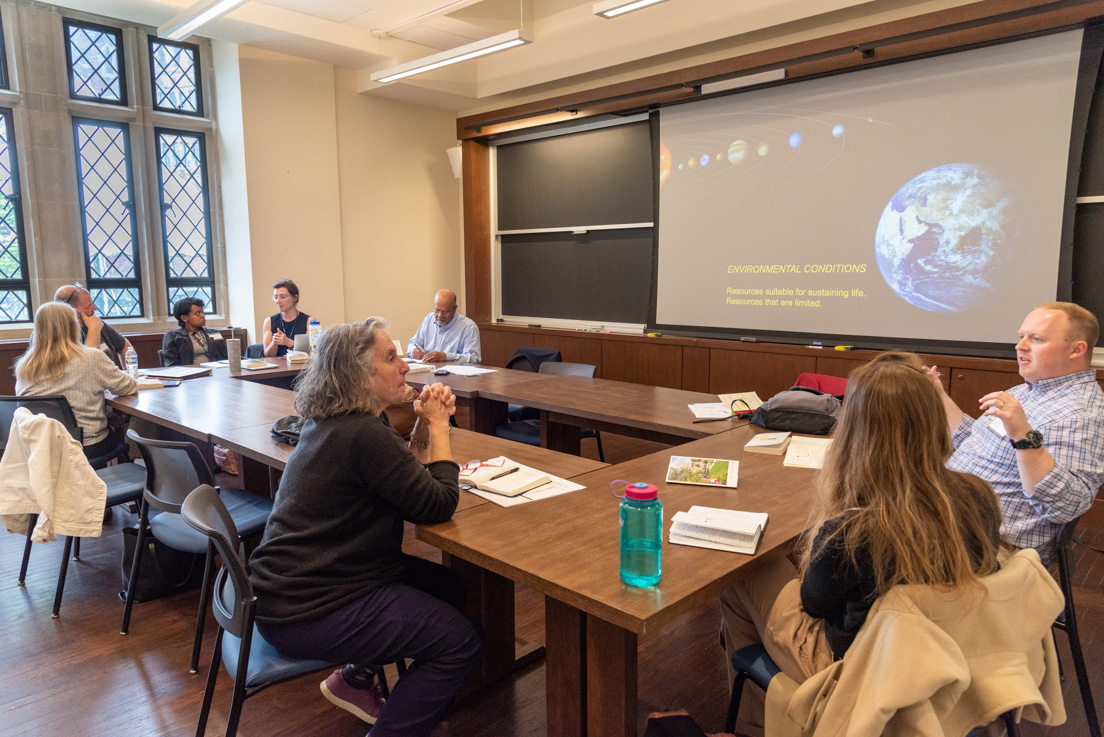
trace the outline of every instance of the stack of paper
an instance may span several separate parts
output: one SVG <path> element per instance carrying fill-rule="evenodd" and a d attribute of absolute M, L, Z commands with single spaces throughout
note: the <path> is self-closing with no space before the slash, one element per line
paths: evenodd
<path fill-rule="evenodd" d="M 740 393 L 722 394 L 718 395 L 721 402 L 733 412 L 738 412 L 758 409 L 762 405 L 762 401 L 758 396 L 756 392 L 742 392 Z"/>
<path fill-rule="evenodd" d="M 306 363 L 309 359 L 309 353 L 301 351 L 289 350 L 286 354 L 286 361 L 290 364 Z"/>
<path fill-rule="evenodd" d="M 760 537 L 768 518 L 768 514 L 694 506 L 687 512 L 678 512 L 673 516 L 669 536 L 669 542 L 679 544 L 749 554 L 754 554 Z"/>
<path fill-rule="evenodd" d="M 789 446 L 784 462 L 784 466 L 819 469 L 823 467 L 825 455 L 832 442 L 831 438 L 822 438 L 795 436 Z"/>
<path fill-rule="evenodd" d="M 782 455 L 790 444 L 791 440 L 791 432 L 773 432 L 771 433 L 761 433 L 755 436 L 744 446 L 744 450 L 748 452 L 772 455 Z"/>

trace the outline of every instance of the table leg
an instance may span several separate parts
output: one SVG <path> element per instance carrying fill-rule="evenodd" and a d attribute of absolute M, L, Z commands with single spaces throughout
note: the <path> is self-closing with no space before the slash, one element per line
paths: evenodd
<path fill-rule="evenodd" d="M 469 430 L 485 434 L 494 435 L 496 426 L 507 423 L 508 416 L 506 403 L 493 400 L 478 398 L 468 399 L 469 415 Z"/>
<path fill-rule="evenodd" d="M 581 447 L 579 427 L 564 424 L 550 420 L 548 411 L 541 410 L 540 414 L 541 422 L 541 447 L 569 454 L 579 456 Z"/>
<path fill-rule="evenodd" d="M 578 609 L 547 596 L 545 600 L 546 663 L 546 691 L 547 737 L 581 737 L 587 734 L 587 670 L 586 647 L 587 623 L 586 615 Z M 604 735 L 597 731 L 591 735 Z"/>
<path fill-rule="evenodd" d="M 483 631 L 485 640 L 484 654 L 480 671 L 464 691 L 471 692 L 500 679 L 537 660 L 544 655 L 545 649 L 533 643 L 517 643 L 515 629 L 515 614 L 514 581 L 458 558 L 445 555 L 445 562 L 463 578 L 467 587 L 467 601 L 464 614 Z"/>
<path fill-rule="evenodd" d="M 273 469 L 268 465 L 239 454 L 239 462 L 241 466 L 242 476 L 245 489 L 259 495 L 271 498 L 275 495 L 277 486 L 273 484 Z M 276 479 L 278 484 L 278 471 Z"/>
<path fill-rule="evenodd" d="M 586 648 L 587 734 L 591 735 L 636 737 L 637 732 L 636 723 L 638 674 L 637 669 L 637 634 L 589 615 L 586 622 Z"/>

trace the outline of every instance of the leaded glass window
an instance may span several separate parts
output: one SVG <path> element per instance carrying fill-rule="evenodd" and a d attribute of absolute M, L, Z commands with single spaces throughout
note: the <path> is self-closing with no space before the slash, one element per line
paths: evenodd
<path fill-rule="evenodd" d="M 200 78 L 199 47 L 192 44 L 157 39 L 149 38 L 151 79 L 153 94 L 153 108 L 158 111 L 179 113 L 198 116 L 202 116 L 202 106 Z"/>
<path fill-rule="evenodd" d="M 66 51 L 70 94 L 71 98 L 126 106 L 127 100 L 121 29 L 69 19 L 65 19 Z"/>
<path fill-rule="evenodd" d="M 155 132 L 158 152 L 158 174 L 167 283 L 170 308 L 181 297 L 194 296 L 204 300 L 206 312 L 214 312 L 211 235 L 204 134 L 157 128 Z"/>
<path fill-rule="evenodd" d="M 26 322 L 32 319 L 29 282 L 14 133 L 11 109 L 0 108 L 0 323 Z"/>
<path fill-rule="evenodd" d="M 133 178 L 128 124 L 74 118 L 79 204 L 89 288 L 97 307 L 105 317 L 141 316 L 143 312 L 141 293 L 140 268 L 136 239 L 137 227 L 133 189 Z"/>

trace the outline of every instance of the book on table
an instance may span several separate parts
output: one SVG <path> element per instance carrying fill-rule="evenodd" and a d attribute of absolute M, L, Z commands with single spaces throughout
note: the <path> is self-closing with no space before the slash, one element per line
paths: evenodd
<path fill-rule="evenodd" d="M 736 488 L 738 479 L 738 462 L 734 460 L 712 459 L 673 455 L 670 459 L 666 477 L 666 483 L 677 483 Z"/>
<path fill-rule="evenodd" d="M 417 362 L 408 362 L 409 369 L 408 373 L 418 373 L 431 372 L 436 370 L 436 366 L 433 364 L 429 364 Z"/>
<path fill-rule="evenodd" d="M 517 496 L 551 481 L 551 477 L 537 470 L 525 467 L 503 456 L 499 456 L 479 463 L 478 465 L 470 464 L 461 469 L 459 481 L 483 491 L 511 497 Z"/>
<path fill-rule="evenodd" d="M 137 380 L 137 388 L 139 391 L 143 390 L 164 388 L 164 385 L 161 380 L 147 376 L 139 376 Z"/>
<path fill-rule="evenodd" d="M 769 432 L 757 434 L 745 444 L 744 450 L 748 452 L 772 455 L 782 455 L 790 444 L 792 439 L 791 432 Z"/>
<path fill-rule="evenodd" d="M 795 436 L 789 446 L 784 461 L 784 466 L 819 469 L 823 467 L 825 455 L 832 442 L 831 438 Z"/>
<path fill-rule="evenodd" d="M 697 506 L 692 506 L 689 511 L 677 512 L 672 519 L 669 535 L 669 542 L 678 544 L 754 555 L 759 540 L 768 520 L 768 514 Z"/>
<path fill-rule="evenodd" d="M 289 364 L 306 363 L 309 359 L 309 355 L 307 352 L 294 350 L 288 350 L 285 355 L 285 359 Z"/>
<path fill-rule="evenodd" d="M 139 372 L 146 376 L 161 378 L 184 379 L 210 375 L 211 369 L 198 366 L 192 366 L 179 365 L 174 366 L 145 369 Z"/>

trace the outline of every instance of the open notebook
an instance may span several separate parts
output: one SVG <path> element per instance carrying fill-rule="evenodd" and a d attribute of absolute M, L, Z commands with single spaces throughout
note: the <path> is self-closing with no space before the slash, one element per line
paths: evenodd
<path fill-rule="evenodd" d="M 466 465 L 460 472 L 460 483 L 472 485 L 478 490 L 511 497 L 517 496 L 551 481 L 551 477 L 535 469 L 525 467 L 502 456 L 482 462 L 478 465 Z"/>

